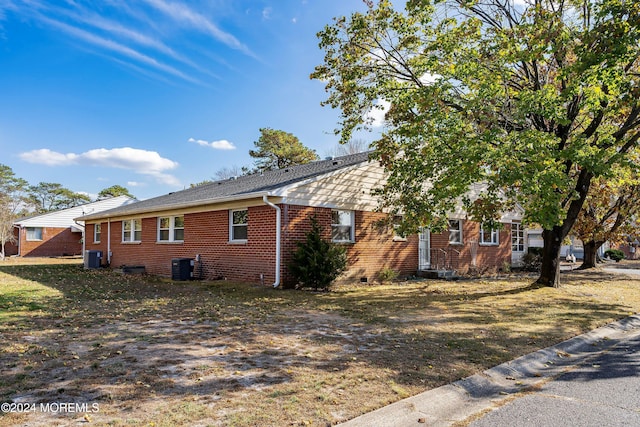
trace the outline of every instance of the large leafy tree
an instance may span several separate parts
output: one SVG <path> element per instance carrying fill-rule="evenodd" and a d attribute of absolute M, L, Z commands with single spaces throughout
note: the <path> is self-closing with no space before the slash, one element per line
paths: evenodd
<path fill-rule="evenodd" d="M 77 206 L 91 201 L 90 197 L 84 194 L 74 192 L 64 187 L 58 183 L 53 183 L 41 182 L 36 185 L 29 186 L 29 196 L 34 207 L 37 213 L 43 213 Z"/>
<path fill-rule="evenodd" d="M 381 194 L 382 205 L 405 211 L 405 219 L 414 226 L 439 224 L 461 199 L 465 200 L 476 221 L 492 222 L 496 209 L 504 209 L 517 202 L 525 208 L 527 221 L 543 225 L 544 251 L 539 284 L 558 286 L 560 245 L 575 223 L 593 179 L 626 162 L 629 152 L 638 145 L 640 118 L 639 38 L 640 2 L 617 0 L 528 0 L 516 3 L 512 0 L 407 0 L 404 11 L 396 10 L 388 0 L 367 1 L 367 11 L 338 19 L 319 33 L 320 47 L 326 52 L 324 61 L 311 76 L 324 82 L 329 95 L 325 103 L 341 110 L 340 135 L 347 142 L 355 130 L 367 127 L 367 113 L 388 103 L 383 134 L 374 144 L 374 154 L 390 174 Z M 472 183 L 486 183 L 477 200 L 464 199 Z"/>
<path fill-rule="evenodd" d="M 13 232 L 13 222 L 20 216 L 25 214 L 26 206 L 29 200 L 27 196 L 28 183 L 24 179 L 16 177 L 12 169 L 8 166 L 0 164 L 0 259 L 5 259 L 5 243 L 14 242 L 15 238 Z"/>
<path fill-rule="evenodd" d="M 318 157 L 315 151 L 303 145 L 297 137 L 290 133 L 281 130 L 277 130 L 269 128 L 261 128 L 259 140 L 254 142 L 256 150 L 249 150 L 250 156 L 256 159 L 255 164 L 255 172 L 260 172 L 285 168 L 290 166 L 308 163 L 318 159 Z"/>
<path fill-rule="evenodd" d="M 616 243 L 622 242 L 627 235 L 636 233 L 640 224 L 638 216 L 640 212 L 640 177 L 637 173 L 620 168 L 614 176 L 594 179 L 582 210 L 572 231 L 582 240 L 584 248 L 584 257 L 581 269 L 595 268 L 597 259 L 597 251 L 605 242 Z"/>

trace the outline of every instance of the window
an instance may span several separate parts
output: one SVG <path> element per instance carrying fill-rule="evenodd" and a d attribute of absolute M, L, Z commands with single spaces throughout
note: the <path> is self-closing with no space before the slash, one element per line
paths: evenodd
<path fill-rule="evenodd" d="M 141 220 L 137 219 L 133 219 L 131 220 L 127 220 L 123 221 L 123 227 L 122 242 L 141 242 Z"/>
<path fill-rule="evenodd" d="M 354 242 L 354 212 L 345 210 L 332 210 L 332 223 L 331 227 L 332 239 L 333 242 Z"/>
<path fill-rule="evenodd" d="M 449 244 L 462 244 L 462 220 L 449 220 Z"/>
<path fill-rule="evenodd" d="M 520 222 L 513 222 L 511 225 L 511 236 L 512 252 L 524 252 L 524 228 Z"/>
<path fill-rule="evenodd" d="M 480 231 L 480 239 L 479 243 L 486 245 L 498 245 L 499 243 L 498 238 L 499 234 L 498 230 L 493 229 L 485 230 L 481 224 Z"/>
<path fill-rule="evenodd" d="M 158 217 L 158 233 L 157 240 L 160 242 L 182 242 L 184 239 L 184 216 L 176 216 L 172 217 Z"/>
<path fill-rule="evenodd" d="M 248 236 L 248 209 L 242 210 L 230 210 L 230 241 L 246 241 Z"/>
<path fill-rule="evenodd" d="M 394 215 L 392 224 L 394 230 L 393 241 L 407 241 L 406 236 L 402 236 L 402 235 L 398 233 L 398 231 L 401 225 L 403 220 L 403 216 L 401 215 Z"/>
<path fill-rule="evenodd" d="M 43 239 L 43 231 L 42 227 L 27 227 L 26 230 L 26 237 L 27 241 L 42 241 Z"/>
<path fill-rule="evenodd" d="M 101 224 L 94 224 L 94 243 L 99 243 L 101 240 Z"/>

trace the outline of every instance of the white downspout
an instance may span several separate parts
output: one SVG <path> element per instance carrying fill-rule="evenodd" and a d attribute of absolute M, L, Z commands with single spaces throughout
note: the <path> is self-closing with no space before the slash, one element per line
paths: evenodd
<path fill-rule="evenodd" d="M 108 219 L 107 238 L 107 261 L 109 267 L 111 264 L 111 222 L 109 217 Z"/>
<path fill-rule="evenodd" d="M 281 208 L 269 201 L 267 195 L 263 195 L 263 200 L 265 204 L 271 207 L 276 210 L 276 244 L 275 277 L 275 281 L 272 286 L 276 289 L 280 284 L 281 276 L 280 278 L 281 256 Z"/>
<path fill-rule="evenodd" d="M 22 226 L 13 226 L 16 227 L 18 230 L 18 234 L 17 247 L 18 251 L 17 256 L 20 257 L 21 255 L 21 249 L 22 231 Z"/>

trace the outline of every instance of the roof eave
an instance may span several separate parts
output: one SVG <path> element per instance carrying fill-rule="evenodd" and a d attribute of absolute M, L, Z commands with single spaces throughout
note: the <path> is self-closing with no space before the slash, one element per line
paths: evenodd
<path fill-rule="evenodd" d="M 205 199 L 189 202 L 168 204 L 153 208 L 152 207 L 135 209 L 124 212 L 117 212 L 110 214 L 107 212 L 84 216 L 73 219 L 79 221 L 92 221 L 102 219 L 107 219 L 113 217 L 130 216 L 153 212 L 159 212 L 178 209 L 188 208 L 205 205 L 217 204 L 230 202 L 267 196 L 274 196 L 270 191 L 260 191 L 258 192 L 254 192 L 209 199 Z"/>

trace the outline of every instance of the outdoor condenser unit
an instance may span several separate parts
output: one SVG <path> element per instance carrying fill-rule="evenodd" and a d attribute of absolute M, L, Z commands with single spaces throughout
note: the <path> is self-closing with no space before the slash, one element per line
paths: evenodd
<path fill-rule="evenodd" d="M 93 269 L 100 268 L 102 259 L 102 251 L 96 250 L 86 250 L 84 260 L 84 267 L 88 269 Z"/>
<path fill-rule="evenodd" d="M 190 258 L 177 258 L 172 260 L 172 280 L 183 281 L 192 279 L 193 277 L 194 259 Z"/>

